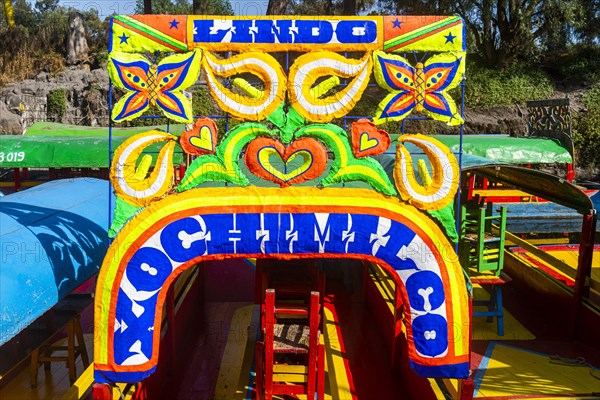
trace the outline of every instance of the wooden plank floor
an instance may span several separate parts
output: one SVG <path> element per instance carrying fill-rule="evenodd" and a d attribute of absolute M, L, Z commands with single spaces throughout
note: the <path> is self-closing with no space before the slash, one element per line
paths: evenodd
<path fill-rule="evenodd" d="M 600 396 L 600 369 L 596 368 L 587 362 L 584 358 L 572 359 L 545 354 L 498 342 L 491 342 L 475 376 L 476 398 L 499 398 L 513 396 L 529 396 L 533 395 L 556 396 Z"/>
<path fill-rule="evenodd" d="M 61 399 L 71 386 L 68 376 L 68 371 L 65 363 L 61 362 L 51 362 L 51 371 L 46 371 L 43 366 L 39 366 L 38 377 L 38 384 L 36 388 L 32 388 L 30 384 L 30 372 L 29 365 L 0 389 L 0 400 L 50 400 Z M 88 354 L 91 361 L 93 354 L 93 334 L 84 334 L 84 338 L 86 345 Z M 76 366 L 77 376 L 81 375 L 84 370 L 80 356 L 76 361 Z M 66 345 L 66 338 L 58 342 Z"/>
<path fill-rule="evenodd" d="M 405 398 L 398 378 L 393 375 L 389 367 L 389 355 L 383 347 L 376 344 L 384 341 L 363 302 L 358 302 L 350 295 L 340 292 L 326 297 L 326 331 L 324 338 L 326 349 L 327 377 L 326 384 L 327 398 L 343 400 L 361 399 L 401 400 Z M 251 304 L 240 302 L 215 302 L 206 305 L 206 319 L 207 327 L 190 350 L 192 354 L 191 361 L 185 368 L 174 399 L 246 399 L 252 396 L 254 357 L 254 343 L 258 329 L 258 314 Z"/>

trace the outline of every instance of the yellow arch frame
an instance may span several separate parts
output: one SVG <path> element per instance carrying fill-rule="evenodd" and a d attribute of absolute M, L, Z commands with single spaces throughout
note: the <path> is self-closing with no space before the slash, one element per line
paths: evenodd
<path fill-rule="evenodd" d="M 125 283 L 123 279 L 129 262 L 138 250 L 156 241 L 159 234 L 169 224 L 186 218 L 219 214 L 240 215 L 246 213 L 263 214 L 348 214 L 375 217 L 382 221 L 401 224 L 410 230 L 425 248 L 418 256 L 428 253 L 432 256 L 423 268 L 438 274 L 443 284 L 444 302 L 439 312 L 447 317 L 447 351 L 433 357 L 420 354 L 415 346 L 412 322 L 421 315 L 412 308 L 405 314 L 409 358 L 413 367 L 423 376 L 443 376 L 466 377 L 469 367 L 469 324 L 468 301 L 463 274 L 452 246 L 439 229 L 425 214 L 395 198 L 389 198 L 366 189 L 323 189 L 294 187 L 281 189 L 251 187 L 243 188 L 195 189 L 168 197 L 152 204 L 135 216 L 121 231 L 109 249 L 99 275 L 95 300 L 95 382 L 137 382 L 152 374 L 157 364 L 162 305 L 171 282 L 185 269 L 203 260 L 248 257 L 295 258 L 324 256 L 368 259 L 378 263 L 391 272 L 400 288 L 405 304 L 411 305 L 404 281 L 402 267 L 387 262 L 376 254 L 381 247 L 385 247 L 385 232 L 362 232 L 360 227 L 355 229 L 359 240 L 368 241 L 373 253 L 331 253 L 326 250 L 291 254 L 285 252 L 266 254 L 259 252 L 253 254 L 216 252 L 212 254 L 198 254 L 176 265 L 157 292 L 154 310 L 147 310 L 154 321 L 152 340 L 152 354 L 143 362 L 135 362 L 125 365 L 116 362 L 114 353 L 117 309 L 119 305 L 119 292 Z M 136 329 L 130 324 L 129 329 Z"/>

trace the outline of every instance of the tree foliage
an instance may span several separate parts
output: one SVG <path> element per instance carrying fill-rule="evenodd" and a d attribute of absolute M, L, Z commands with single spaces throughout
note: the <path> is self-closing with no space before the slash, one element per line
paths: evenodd
<path fill-rule="evenodd" d="M 63 69 L 67 50 L 66 42 L 69 28 L 69 13 L 73 10 L 60 6 L 57 0 L 39 0 L 32 4 L 26 0 L 14 0 L 13 6 L 15 26 L 9 29 L 6 24 L 4 16 L 0 14 L 0 84 L 11 81 L 34 77 L 41 71 L 52 73 L 58 73 Z M 86 32 L 86 38 L 91 52 L 96 55 L 96 59 L 90 60 L 94 66 L 98 66 L 101 61 L 101 55 L 106 53 L 107 47 L 108 21 L 101 21 L 96 10 L 81 11 Z"/>
<path fill-rule="evenodd" d="M 382 0 L 382 10 L 397 14 L 428 14 L 439 15 L 458 14 L 464 19 L 469 31 L 469 42 L 473 44 L 472 48 L 491 66 L 507 67 L 521 60 L 535 61 L 544 53 L 553 53 L 564 51 L 579 36 L 593 42 L 598 40 L 598 0 L 463 0 L 459 1 L 441 0 L 420 0 L 409 3 L 398 0 Z M 591 25 L 595 21 L 595 27 Z"/>
<path fill-rule="evenodd" d="M 202 15 L 233 15 L 233 9 L 229 0 L 193 0 L 191 3 L 187 0 L 136 0 L 136 4 L 135 13 L 140 14 L 146 13 L 145 8 L 150 6 L 152 14 L 162 14 L 185 15 L 189 14 Z"/>
<path fill-rule="evenodd" d="M 307 1 L 301 0 L 285 0 L 280 2 L 276 0 L 270 0 L 266 15 L 355 15 L 373 10 L 375 5 L 375 0 L 311 0 Z"/>
<path fill-rule="evenodd" d="M 233 9 L 229 0 L 193 0 L 193 5 L 192 9 L 194 15 L 234 15 Z"/>

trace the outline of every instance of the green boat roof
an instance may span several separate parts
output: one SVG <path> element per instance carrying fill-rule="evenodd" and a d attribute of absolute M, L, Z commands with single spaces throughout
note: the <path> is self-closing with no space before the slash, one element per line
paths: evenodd
<path fill-rule="evenodd" d="M 23 135 L 11 136 L 0 136 L 0 167 L 5 168 L 105 168 L 109 166 L 108 157 L 109 150 L 108 127 L 91 127 L 44 122 L 33 124 Z M 522 164 L 557 163 L 573 163 L 571 155 L 557 140 L 545 138 L 517 138 L 506 135 L 463 135 L 463 164 L 473 162 L 477 164 L 492 163 Z M 167 130 L 176 135 L 180 135 L 185 128 L 181 123 L 168 126 L 164 125 L 127 128 L 113 128 L 112 150 L 113 150 L 127 138 L 135 134 L 153 129 Z M 453 152 L 458 153 L 460 148 L 460 135 L 432 135 L 449 147 Z M 179 148 L 174 160 L 176 166 L 182 162 L 183 156 Z M 148 151 L 158 151 L 158 146 Z"/>

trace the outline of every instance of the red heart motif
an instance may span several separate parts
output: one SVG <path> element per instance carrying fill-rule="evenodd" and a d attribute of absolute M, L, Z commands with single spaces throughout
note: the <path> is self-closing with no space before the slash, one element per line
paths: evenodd
<path fill-rule="evenodd" d="M 357 121 L 352 123 L 351 136 L 352 150 L 354 155 L 358 158 L 377 155 L 384 153 L 389 148 L 391 141 L 389 134 L 385 131 L 377 128 L 374 123 L 366 119 L 360 119 Z"/>
<path fill-rule="evenodd" d="M 214 154 L 216 147 L 218 129 L 214 121 L 208 118 L 198 118 L 192 128 L 192 129 L 183 133 L 180 139 L 180 144 L 185 153 L 192 155 Z"/>
<path fill-rule="evenodd" d="M 327 152 L 324 146 L 314 138 L 302 138 L 295 141 L 286 148 L 280 141 L 265 137 L 259 137 L 250 142 L 245 153 L 245 162 L 250 172 L 263 179 L 274 182 L 282 187 L 315 179 L 325 171 L 327 164 Z M 274 156 L 279 158 L 286 168 L 282 171 L 279 167 L 271 163 Z M 293 162 L 299 158 L 300 163 Z"/>

